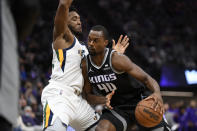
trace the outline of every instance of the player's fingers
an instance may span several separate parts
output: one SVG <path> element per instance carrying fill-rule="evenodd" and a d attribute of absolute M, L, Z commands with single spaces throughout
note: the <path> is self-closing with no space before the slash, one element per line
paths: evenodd
<path fill-rule="evenodd" d="M 129 39 L 128 36 L 125 42 L 125 45 L 128 43 Z"/>
<path fill-rule="evenodd" d="M 111 105 L 110 106 L 110 101 L 106 103 L 106 107 L 109 109 L 113 109 Z"/>
<path fill-rule="evenodd" d="M 160 105 L 160 112 L 158 113 L 163 114 L 164 113 L 164 109 L 162 105 Z"/>
<path fill-rule="evenodd" d="M 114 90 L 106 96 L 107 99 L 111 99 L 111 98 L 114 94 Z"/>
<path fill-rule="evenodd" d="M 157 111 L 158 106 L 159 107 L 157 103 L 154 109 L 154 111 Z"/>
<path fill-rule="evenodd" d="M 111 95 L 114 95 L 115 91 L 113 90 L 112 89 Z"/>
<path fill-rule="evenodd" d="M 163 114 L 164 112 L 164 108 L 162 102 L 159 101 L 158 103 L 160 108 L 160 114 Z"/>
<path fill-rule="evenodd" d="M 165 110 L 164 111 L 164 107 L 162 107 L 162 114 L 164 114 Z"/>
<path fill-rule="evenodd" d="M 123 35 L 120 35 L 119 39 L 117 43 L 121 43 Z"/>
<path fill-rule="evenodd" d="M 110 99 L 114 94 L 114 89 L 109 95 Z"/>
<path fill-rule="evenodd" d="M 154 97 L 150 96 L 144 99 L 146 101 L 153 98 Z"/>
<path fill-rule="evenodd" d="M 126 46 L 127 42 L 128 44 L 129 38 L 127 36 L 121 43 L 121 44 L 123 47 Z"/>
<path fill-rule="evenodd" d="M 157 102 L 155 107 L 155 111 L 157 111 L 159 107 L 161 107 L 159 103 Z"/>
<path fill-rule="evenodd" d="M 152 107 L 156 112 L 156 109 L 158 105 L 158 100 L 154 97 L 152 97 L 154 101 L 152 105 Z"/>
<path fill-rule="evenodd" d="M 111 111 L 113 108 L 109 103 L 108 107 Z"/>
<path fill-rule="evenodd" d="M 158 100 L 158 101 L 157 105 L 156 110 L 160 110 L 160 112 L 158 113 L 163 114 L 164 113 L 164 109 L 163 104 L 162 102 Z"/>
<path fill-rule="evenodd" d="M 130 43 L 128 41 L 124 47 L 125 50 L 129 45 Z"/>
<path fill-rule="evenodd" d="M 151 106 L 152 109 L 154 109 L 155 105 L 154 101 Z"/>
<path fill-rule="evenodd" d="M 155 110 L 155 108 L 157 104 L 156 102 L 153 102 L 151 106 L 151 108 Z"/>
<path fill-rule="evenodd" d="M 109 106 L 106 107 L 111 110 L 113 109 L 113 107 Z"/>
<path fill-rule="evenodd" d="M 111 106 L 109 106 L 109 109 L 112 110 L 114 108 Z"/>
<path fill-rule="evenodd" d="M 127 35 L 123 38 L 122 42 L 125 42 L 127 39 Z"/>
<path fill-rule="evenodd" d="M 164 112 L 164 108 L 162 107 L 161 106 L 160 114 L 163 114 Z"/>
<path fill-rule="evenodd" d="M 112 39 L 112 48 L 116 47 L 115 46 L 115 41 L 116 40 Z"/>

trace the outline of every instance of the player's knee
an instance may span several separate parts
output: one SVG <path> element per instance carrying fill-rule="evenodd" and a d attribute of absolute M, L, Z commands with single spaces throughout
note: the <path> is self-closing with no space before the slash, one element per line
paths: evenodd
<path fill-rule="evenodd" d="M 98 124 L 95 131 L 116 131 L 116 128 L 115 127 L 110 121 L 106 120 L 101 120 Z"/>
<path fill-rule="evenodd" d="M 95 130 L 95 131 L 99 131 L 104 130 L 102 128 L 104 127 L 100 126 L 97 126 Z"/>
<path fill-rule="evenodd" d="M 97 125 L 99 126 L 97 126 L 95 131 L 108 131 L 108 128 L 105 126 Z"/>

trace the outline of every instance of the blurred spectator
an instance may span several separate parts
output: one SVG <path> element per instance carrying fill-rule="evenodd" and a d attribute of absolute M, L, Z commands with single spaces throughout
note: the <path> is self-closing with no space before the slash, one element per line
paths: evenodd
<path fill-rule="evenodd" d="M 185 118 L 186 116 L 185 120 L 186 119 L 185 123 L 186 123 L 185 131 L 197 131 L 197 104 L 195 100 L 191 100 L 190 103 L 189 107 L 186 109 L 186 110 Z"/>
<path fill-rule="evenodd" d="M 177 113 L 176 118 L 180 126 L 179 125 L 178 131 L 186 130 L 187 128 L 186 112 L 186 105 L 181 105 L 179 108 L 178 112 Z"/>
<path fill-rule="evenodd" d="M 164 114 L 166 119 L 168 123 L 171 128 L 171 129 L 176 130 L 178 126 L 178 125 L 179 124 L 175 123 L 174 118 L 175 112 L 174 112 L 168 109 L 170 109 L 170 108 L 168 103 L 164 103 L 164 107 L 165 113 Z"/>
<path fill-rule="evenodd" d="M 24 110 L 24 114 L 22 116 L 23 123 L 27 126 L 32 126 L 36 125 L 35 118 L 35 114 L 32 112 L 32 108 L 30 106 L 26 106 Z"/>
<path fill-rule="evenodd" d="M 23 109 L 27 106 L 27 102 L 25 98 L 24 94 L 21 93 L 20 95 L 19 102 L 19 106 L 21 110 L 25 110 Z"/>

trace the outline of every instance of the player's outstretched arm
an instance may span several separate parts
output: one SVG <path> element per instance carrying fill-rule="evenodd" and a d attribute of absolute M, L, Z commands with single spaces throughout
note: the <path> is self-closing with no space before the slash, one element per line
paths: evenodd
<path fill-rule="evenodd" d="M 92 105 L 94 105 L 101 104 L 106 106 L 110 109 L 112 109 L 112 107 L 110 105 L 110 101 L 114 93 L 115 92 L 113 92 L 105 97 L 106 96 L 102 96 L 94 95 L 92 91 L 92 88 L 89 81 L 87 71 L 86 59 L 85 57 L 82 61 L 81 65 L 82 69 L 82 73 L 84 78 L 84 82 L 83 93 L 85 95 L 85 99 Z"/>
<path fill-rule="evenodd" d="M 64 42 L 61 41 L 62 39 L 66 41 L 65 42 L 69 44 L 73 42 L 74 38 L 71 32 L 68 27 L 68 18 L 69 8 L 72 2 L 72 0 L 59 0 L 59 4 L 57 9 L 55 18 L 54 23 L 54 30 L 53 34 L 54 48 L 56 49 L 65 48 Z M 60 39 L 60 43 L 59 41 Z"/>
<path fill-rule="evenodd" d="M 161 98 L 160 88 L 157 82 L 149 75 L 145 72 L 138 66 L 134 63 L 126 56 L 122 54 L 115 52 L 112 56 L 112 64 L 113 68 L 117 70 L 118 71 L 122 72 L 122 71 L 126 72 L 136 79 L 143 83 L 144 84 L 149 88 L 149 90 L 153 92 L 152 97 L 155 101 L 155 103 L 158 103 L 152 108 L 162 107 L 163 103 L 162 96 Z"/>

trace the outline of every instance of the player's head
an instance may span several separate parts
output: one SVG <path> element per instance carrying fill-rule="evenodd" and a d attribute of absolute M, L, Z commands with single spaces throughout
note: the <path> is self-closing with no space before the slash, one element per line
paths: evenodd
<path fill-rule="evenodd" d="M 109 35 L 107 30 L 104 26 L 98 25 L 94 26 L 93 26 L 90 31 L 88 37 L 88 46 L 89 54 L 91 55 L 95 55 L 103 53 L 105 48 L 106 47 L 108 43 L 108 39 Z"/>
<path fill-rule="evenodd" d="M 193 108 L 196 108 L 197 104 L 195 100 L 191 100 L 190 102 L 190 106 Z"/>
<path fill-rule="evenodd" d="M 82 33 L 82 27 L 81 23 L 80 16 L 77 12 L 77 11 L 74 7 L 70 7 L 69 11 L 68 20 L 68 26 L 70 30 L 71 30 L 74 35 L 77 35 Z"/>

